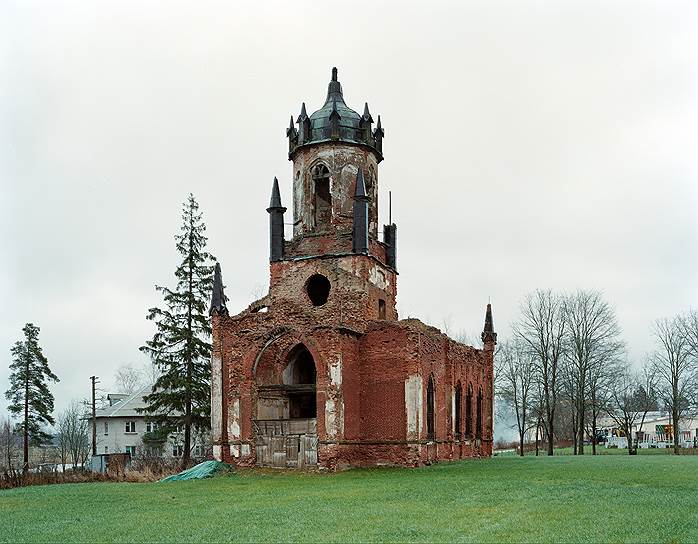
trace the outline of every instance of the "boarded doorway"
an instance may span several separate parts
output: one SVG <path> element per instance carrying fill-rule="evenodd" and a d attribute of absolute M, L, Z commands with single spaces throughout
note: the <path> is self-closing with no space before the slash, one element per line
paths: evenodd
<path fill-rule="evenodd" d="M 255 422 L 257 464 L 263 466 L 298 468 L 317 464 L 317 379 L 315 363 L 311 353 L 304 345 L 299 344 L 290 351 L 281 378 L 281 384 L 261 384 L 258 389 L 259 395 L 258 399 L 257 418 Z"/>

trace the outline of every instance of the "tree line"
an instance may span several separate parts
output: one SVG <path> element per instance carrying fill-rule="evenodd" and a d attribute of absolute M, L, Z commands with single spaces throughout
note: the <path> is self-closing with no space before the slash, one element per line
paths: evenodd
<path fill-rule="evenodd" d="M 512 325 L 512 339 L 500 345 L 496 357 L 496 396 L 514 413 L 519 439 L 519 449 L 522 456 L 526 434 L 533 430 L 544 437 L 548 455 L 553 455 L 555 441 L 563 437 L 571 437 L 574 454 L 583 454 L 587 435 L 591 438 L 592 453 L 596 453 L 599 419 L 609 416 L 627 436 L 629 454 L 637 452 L 638 436 L 633 437 L 633 427 L 643 423 L 648 411 L 665 410 L 672 415 L 674 450 L 678 451 L 681 419 L 698 411 L 698 312 L 692 311 L 669 318 L 658 319 L 651 328 L 656 347 L 639 366 L 629 361 L 614 308 L 596 290 L 581 290 L 571 293 L 560 293 L 549 290 L 538 290 L 522 298 L 518 319 Z"/>

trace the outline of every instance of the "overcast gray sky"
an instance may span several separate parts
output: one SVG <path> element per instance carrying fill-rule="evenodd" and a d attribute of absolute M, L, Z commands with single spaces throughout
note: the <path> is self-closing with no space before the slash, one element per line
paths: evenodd
<path fill-rule="evenodd" d="M 273 176 L 279 176 L 284 204 L 291 205 L 291 173 L 285 131 L 290 113 L 297 116 L 302 100 L 311 112 L 322 105 L 332 66 L 337 66 L 348 104 L 359 111 L 368 100 L 374 118 L 380 113 L 386 132 L 379 182 L 382 213 L 390 189 L 399 233 L 399 313 L 476 335 L 482 327 L 485 305 L 491 296 L 499 339 L 506 339 L 521 296 L 534 289 L 601 289 L 617 311 L 631 359 L 639 362 L 651 347 L 651 321 L 698 305 L 698 32 L 698 2 L 658 1 L 306 2 L 0 1 L 0 6 L 0 208 L 2 263 L 0 270 L 0 393 L 6 390 L 11 346 L 28 320 L 41 327 L 41 343 L 60 382 L 54 388 L 57 408 L 89 393 L 89 376 L 97 373 L 108 386 L 118 365 L 143 362 L 138 349 L 154 330 L 145 317 L 147 309 L 160 301 L 152 285 L 172 282 L 176 259 L 173 237 L 179 226 L 181 204 L 191 190 L 198 198 L 208 226 L 209 248 L 220 259 L 232 311 L 243 309 L 268 282 L 268 200 Z"/>

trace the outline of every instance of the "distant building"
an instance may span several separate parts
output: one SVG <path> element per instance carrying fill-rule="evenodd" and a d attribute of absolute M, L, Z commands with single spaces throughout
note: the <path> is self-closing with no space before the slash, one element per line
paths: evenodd
<path fill-rule="evenodd" d="M 103 408 L 96 410 L 97 454 L 130 453 L 132 457 L 180 457 L 183 453 L 183 429 L 170 434 L 165 439 L 157 439 L 157 427 L 154 422 L 146 421 L 145 415 L 137 410 L 147 407 L 143 397 L 150 391 L 148 386 L 130 395 L 126 394 L 108 393 L 107 398 L 108 404 Z M 208 454 L 209 434 L 192 432 L 192 457 L 203 457 Z"/>
<path fill-rule="evenodd" d="M 655 448 L 672 447 L 674 442 L 674 432 L 671 414 L 659 412 L 648 412 L 640 429 L 641 414 L 637 418 L 636 423 L 633 427 L 633 434 L 637 437 L 639 448 Z M 698 418 L 687 417 L 680 420 L 679 431 L 679 446 L 686 448 L 698 447 Z M 612 447 L 627 448 L 627 438 L 622 431 L 611 418 L 603 418 L 599 423 L 599 427 L 606 437 L 606 447 Z"/>

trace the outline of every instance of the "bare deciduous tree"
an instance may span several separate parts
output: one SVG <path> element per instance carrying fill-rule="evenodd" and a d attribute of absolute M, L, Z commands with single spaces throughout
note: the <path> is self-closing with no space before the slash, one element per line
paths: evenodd
<path fill-rule="evenodd" d="M 59 449 L 64 470 L 68 460 L 72 463 L 73 467 L 84 466 L 90 451 L 90 424 L 88 415 L 80 403 L 74 401 L 62 412 L 58 415 L 57 425 Z"/>
<path fill-rule="evenodd" d="M 499 356 L 501 363 L 499 367 L 499 384 L 498 391 L 500 398 L 512 408 L 516 416 L 517 426 L 519 437 L 519 453 L 523 457 L 525 435 L 532 426 L 532 404 L 534 381 L 536 368 L 533 356 L 522 342 L 519 340 L 512 343 L 505 342 L 500 345 Z"/>
<path fill-rule="evenodd" d="M 636 454 L 639 442 L 639 434 L 642 430 L 647 413 L 656 408 L 657 403 L 655 387 L 655 375 L 651 366 L 646 366 L 639 372 L 633 370 L 627 362 L 615 377 L 609 388 L 608 414 L 625 434 L 628 441 L 628 453 L 632 455 Z M 633 433 L 633 427 L 639 423 L 638 433 Z"/>
<path fill-rule="evenodd" d="M 0 421 L 0 472 L 10 473 L 14 472 L 15 463 L 19 460 L 21 449 L 21 437 L 16 433 L 13 425 L 10 419 L 6 418 Z"/>
<path fill-rule="evenodd" d="M 114 374 L 114 384 L 118 393 L 131 394 L 135 392 L 138 388 L 142 386 L 145 380 L 142 371 L 130 365 L 121 365 Z"/>
<path fill-rule="evenodd" d="M 694 358 L 698 358 L 698 311 L 692 310 L 680 318 L 683 331 Z"/>
<path fill-rule="evenodd" d="M 696 388 L 696 361 L 688 335 L 686 334 L 685 319 L 679 315 L 670 319 L 666 318 L 660 319 L 655 322 L 653 333 L 658 345 L 652 356 L 652 363 L 658 379 L 658 389 L 662 400 L 671 412 L 673 433 L 674 451 L 678 454 L 679 444 L 680 420 L 688 411 L 695 400 Z"/>
<path fill-rule="evenodd" d="M 575 413 L 574 418 L 577 449 L 575 453 L 584 454 L 585 419 L 587 412 L 597 400 L 599 395 L 598 389 L 606 370 L 623 354 L 624 346 L 619 340 L 620 330 L 613 308 L 604 300 L 599 292 L 580 290 L 567 297 L 565 308 L 567 339 L 566 359 L 567 375 L 573 382 L 570 386 Z M 598 414 L 598 410 L 594 409 L 594 417 Z"/>
<path fill-rule="evenodd" d="M 547 440 L 547 449 L 548 455 L 553 455 L 555 434 L 554 425 L 558 391 L 559 366 L 563 354 L 566 322 L 565 317 L 565 302 L 563 298 L 549 290 L 538 290 L 526 296 L 521 304 L 521 316 L 519 321 L 514 324 L 514 332 L 530 349 L 535 356 L 537 378 L 540 382 L 541 388 L 541 399 L 544 411 L 543 425 Z"/>
<path fill-rule="evenodd" d="M 159 367 L 155 364 L 150 361 L 148 361 L 143 364 L 142 370 L 143 384 L 146 385 L 151 386 L 155 383 L 162 373 Z"/>
<path fill-rule="evenodd" d="M 597 455 L 598 420 L 602 413 L 606 412 L 610 401 L 612 386 L 622 369 L 621 357 L 624 353 L 624 349 L 618 349 L 617 353 L 612 349 L 607 360 L 603 357 L 591 365 L 590 371 L 588 377 L 588 389 L 589 396 L 587 404 L 588 408 L 588 429 L 589 433 L 592 438 L 592 451 L 593 455 Z"/>

